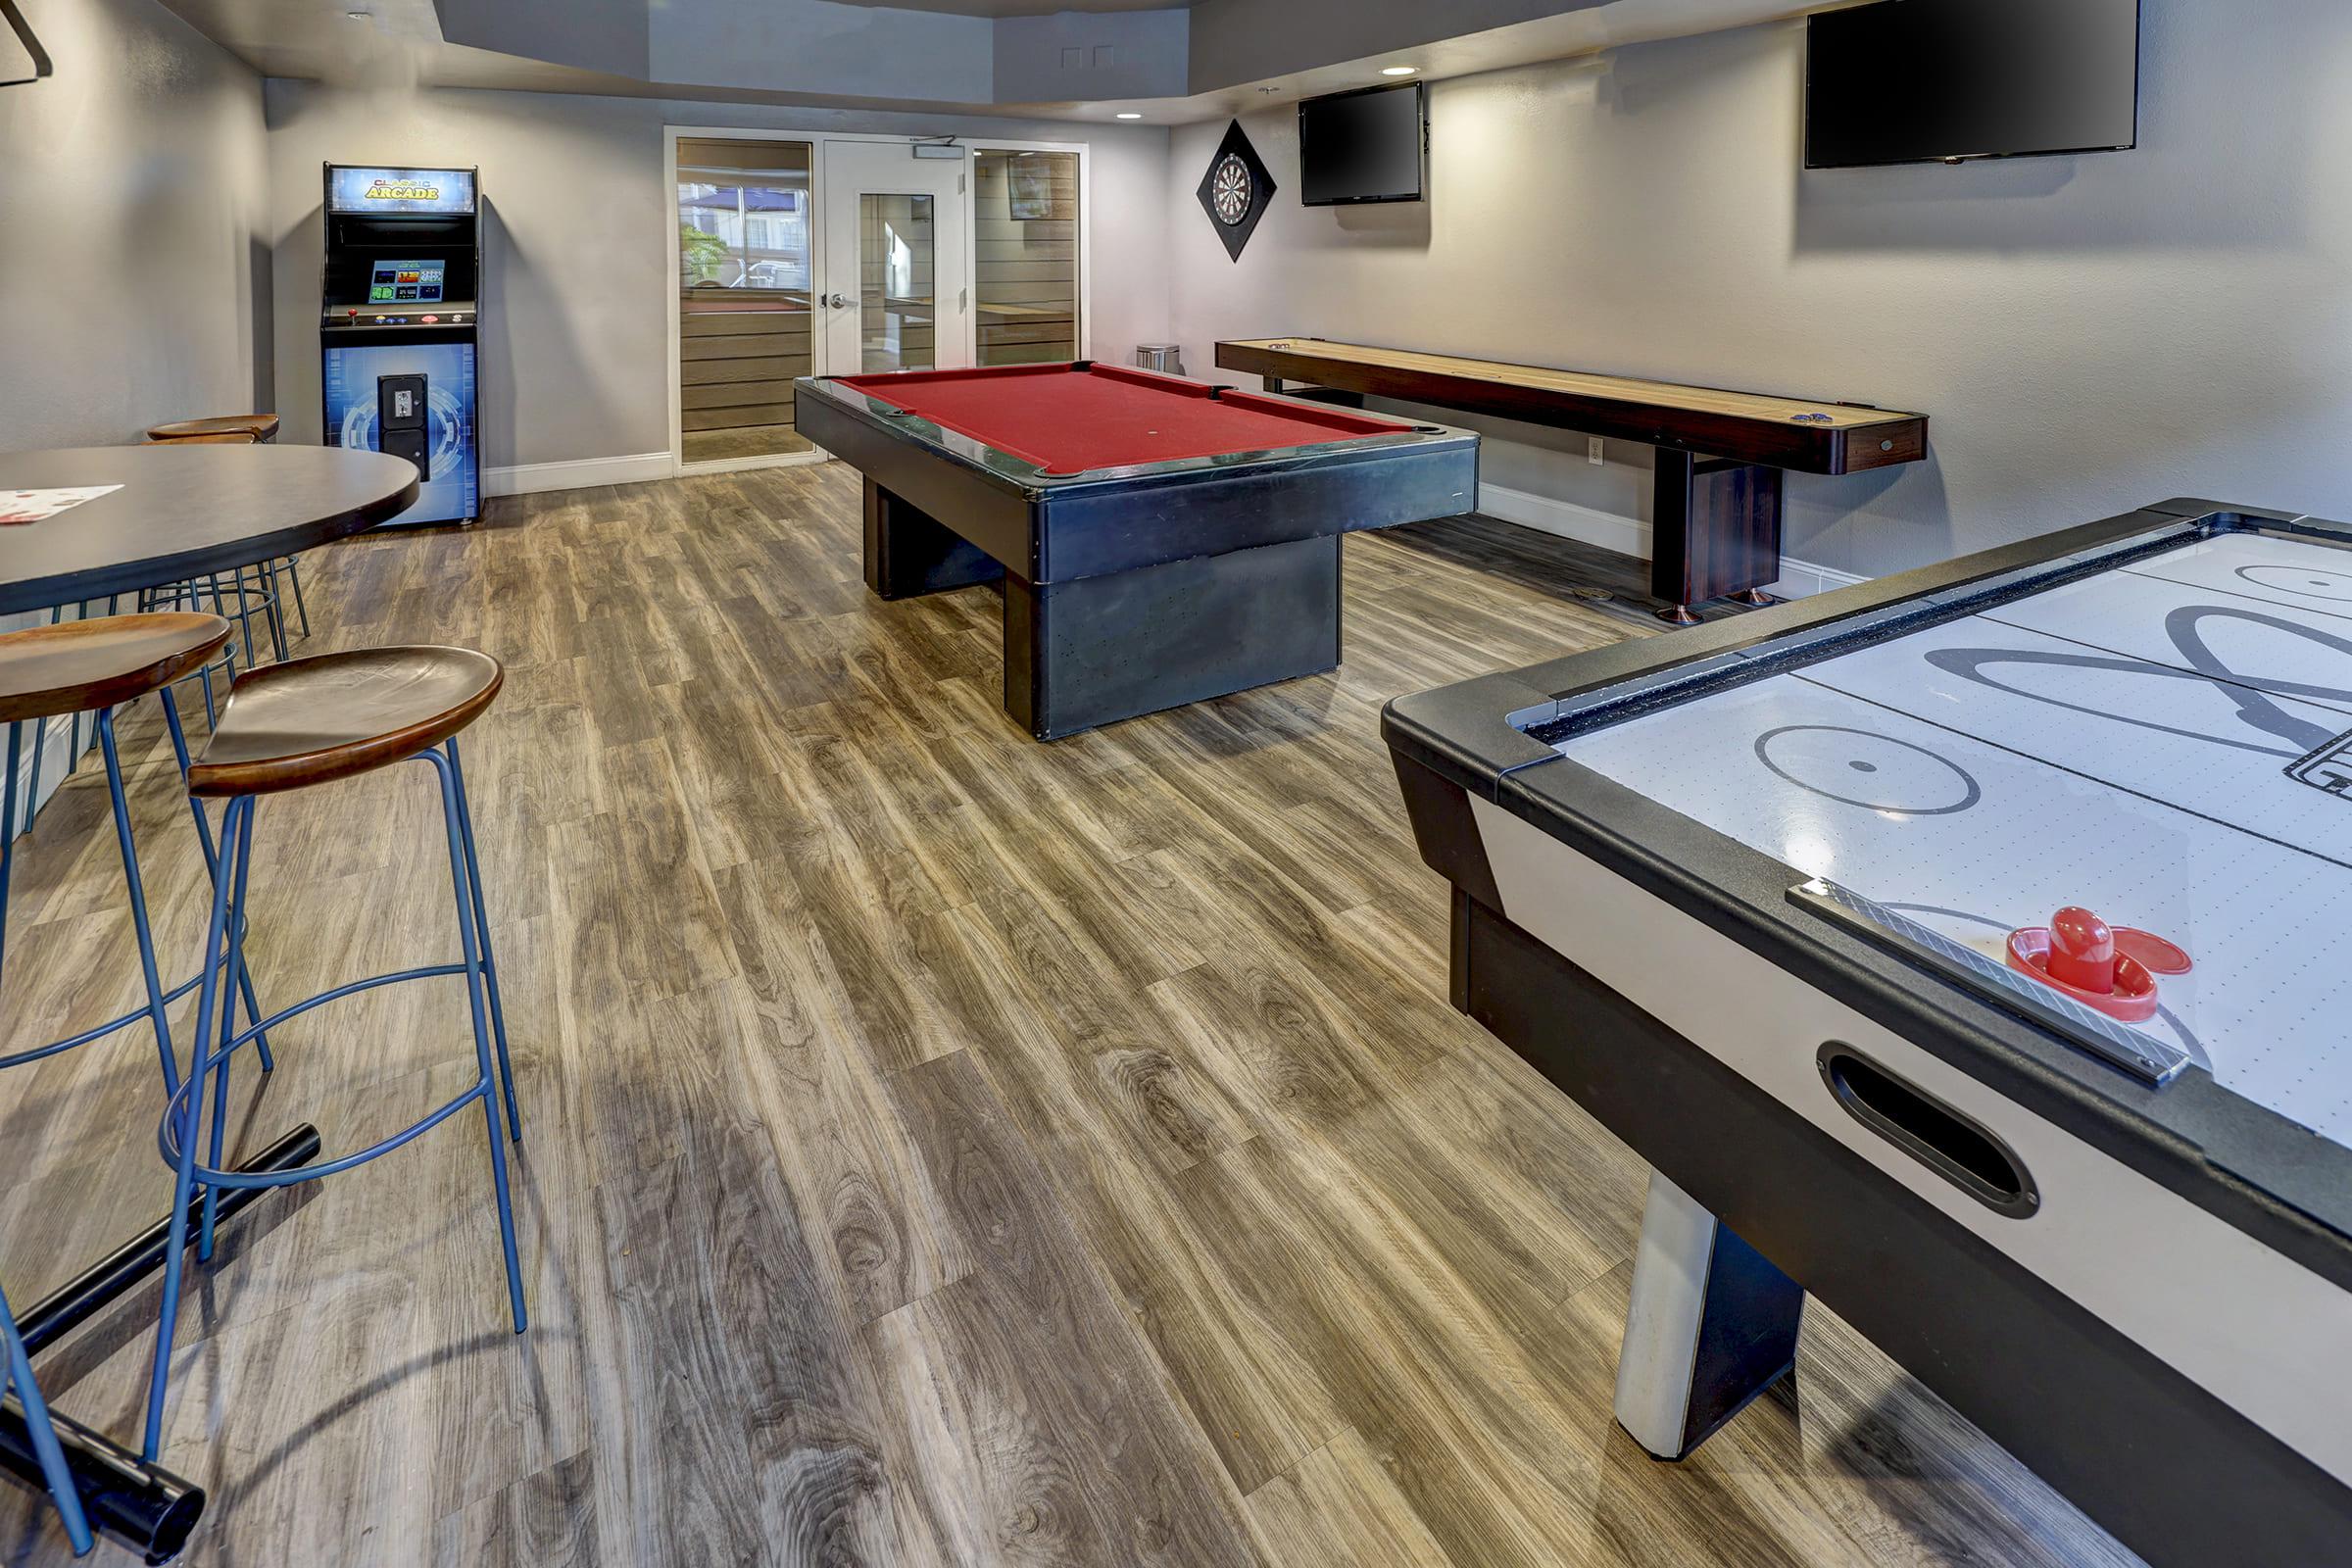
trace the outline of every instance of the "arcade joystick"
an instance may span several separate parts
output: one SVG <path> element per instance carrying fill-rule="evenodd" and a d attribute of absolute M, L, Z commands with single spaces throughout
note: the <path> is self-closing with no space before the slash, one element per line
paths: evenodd
<path fill-rule="evenodd" d="M 2157 975 L 2186 974 L 2192 966 L 2187 953 L 2156 934 L 2129 927 L 2112 928 L 2089 909 L 2072 905 L 2057 911 L 2049 926 L 2013 929 L 2006 944 L 2009 966 L 2094 1009 L 2127 1023 L 2144 1022 L 2158 1010 Z"/>

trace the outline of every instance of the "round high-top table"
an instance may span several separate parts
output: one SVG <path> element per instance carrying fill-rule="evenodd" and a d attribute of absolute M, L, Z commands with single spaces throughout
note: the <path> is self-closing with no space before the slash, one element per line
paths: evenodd
<path fill-rule="evenodd" d="M 118 485 L 122 488 L 34 523 L 0 525 L 0 615 L 103 598 L 260 564 L 364 530 L 406 510 L 418 495 L 418 471 L 409 460 L 374 452 L 320 447 L 270 445 L 166 445 L 103 447 L 0 454 L 0 491 Z"/>

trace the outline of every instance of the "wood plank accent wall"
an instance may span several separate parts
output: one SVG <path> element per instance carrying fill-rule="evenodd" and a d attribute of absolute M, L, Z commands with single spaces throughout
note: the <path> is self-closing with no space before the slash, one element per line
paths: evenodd
<path fill-rule="evenodd" d="M 726 309 L 707 309 L 690 293 L 681 299 L 680 370 L 683 431 L 690 433 L 793 424 L 792 381 L 812 371 L 811 316 L 806 303 L 770 296 L 774 303 L 757 307 L 742 298 L 726 301 Z"/>
<path fill-rule="evenodd" d="M 1079 167 L 1074 153 L 983 151 L 975 157 L 975 174 L 977 359 L 982 366 L 1071 360 L 1078 355 L 1077 312 Z M 1046 211 L 1050 217 L 1014 217 L 1016 196 L 1031 211 Z"/>

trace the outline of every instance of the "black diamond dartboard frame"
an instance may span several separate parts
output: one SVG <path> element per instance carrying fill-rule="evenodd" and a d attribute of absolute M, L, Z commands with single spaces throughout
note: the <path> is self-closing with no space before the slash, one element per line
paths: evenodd
<path fill-rule="evenodd" d="M 1237 263 L 1277 188 L 1274 181 L 1237 119 L 1230 123 L 1197 190 L 1197 197 L 1232 259 Z"/>

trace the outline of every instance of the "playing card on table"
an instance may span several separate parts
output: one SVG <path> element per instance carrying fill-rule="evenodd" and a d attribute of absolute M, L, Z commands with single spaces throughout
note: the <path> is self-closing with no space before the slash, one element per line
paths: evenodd
<path fill-rule="evenodd" d="M 95 486 L 20 490 L 0 489 L 0 525 L 22 524 L 39 521 L 120 489 L 120 485 Z"/>

